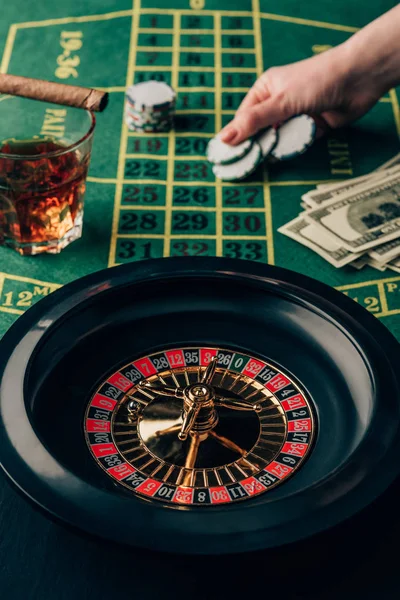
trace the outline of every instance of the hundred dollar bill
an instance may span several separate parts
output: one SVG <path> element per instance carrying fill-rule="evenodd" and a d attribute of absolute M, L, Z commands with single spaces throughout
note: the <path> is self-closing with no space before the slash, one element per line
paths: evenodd
<path fill-rule="evenodd" d="M 341 180 L 334 183 L 330 183 L 318 184 L 316 187 L 317 190 L 324 190 L 336 187 L 337 185 L 341 185 L 342 184 L 344 180 Z"/>
<path fill-rule="evenodd" d="M 366 255 L 362 255 L 360 258 L 355 261 L 351 263 L 351 266 L 359 270 L 360 269 L 367 265 L 371 266 L 371 267 L 383 272 L 384 271 L 389 267 L 389 263 L 380 263 L 371 258 L 370 256 Z"/>
<path fill-rule="evenodd" d="M 387 170 L 396 166 L 400 166 L 400 153 L 391 159 L 378 167 L 371 172 L 361 177 L 365 177 L 367 179 L 376 177 L 377 173 L 382 170 Z M 318 184 L 316 187 L 317 190 L 324 190 L 333 189 L 338 186 L 341 186 L 343 183 L 355 181 L 360 178 L 353 178 L 351 179 L 343 180 L 333 183 L 328 183 Z"/>
<path fill-rule="evenodd" d="M 361 270 L 367 263 L 367 261 L 364 255 L 349 264 L 351 265 L 350 266 L 358 270 Z"/>
<path fill-rule="evenodd" d="M 400 258 L 397 258 L 387 264 L 387 267 L 392 270 L 398 273 L 400 273 Z"/>
<path fill-rule="evenodd" d="M 387 263 L 391 261 L 400 255 L 400 238 L 389 241 L 390 242 L 385 243 L 375 247 L 367 253 L 370 257 L 378 262 L 383 263 Z"/>
<path fill-rule="evenodd" d="M 302 195 L 302 201 L 306 203 L 309 207 L 314 208 L 331 199 L 336 195 L 340 193 L 348 190 L 355 186 L 363 183 L 369 179 L 370 175 L 367 175 L 356 178 L 343 181 L 339 183 L 331 184 L 323 184 L 323 186 L 319 187 L 315 190 L 312 190 Z"/>
<path fill-rule="evenodd" d="M 392 263 L 388 264 L 388 268 L 398 273 L 400 273 L 400 263 L 399 265 L 391 264 Z"/>
<path fill-rule="evenodd" d="M 400 171 L 400 166 L 394 166 L 394 167 L 374 173 L 346 180 L 336 184 L 327 184 L 322 189 L 318 187 L 316 190 L 309 191 L 302 196 L 302 201 L 312 208 L 315 208 L 330 200 L 336 196 L 352 189 L 360 185 L 365 185 L 370 182 L 372 182 Z"/>
<path fill-rule="evenodd" d="M 399 153 L 388 161 L 384 163 L 374 170 L 363 177 L 367 178 L 371 178 L 376 177 L 377 173 L 382 170 L 387 170 L 396 166 L 400 166 L 400 153 Z M 346 180 L 342 180 L 336 183 L 329 183 L 319 184 L 316 186 L 318 190 L 322 190 L 333 189 L 337 186 L 341 186 L 345 181 L 349 182 L 353 181 L 353 178 Z"/>
<path fill-rule="evenodd" d="M 381 263 L 368 256 L 365 257 L 366 264 L 382 272 L 386 270 L 388 265 L 385 263 Z"/>
<path fill-rule="evenodd" d="M 343 193 L 324 203 L 321 207 L 313 209 L 305 213 L 304 217 L 310 224 L 314 224 L 332 238 L 339 245 L 354 253 L 363 252 L 400 236 L 400 172 L 391 175 L 355 188 Z"/>
<path fill-rule="evenodd" d="M 316 190 L 311 191 L 322 190 L 326 191 L 334 190 L 338 188 L 342 189 L 345 184 L 349 184 L 348 190 L 357 185 L 359 185 L 359 182 L 363 183 L 371 179 L 375 178 L 380 175 L 376 173 L 368 173 L 368 174 L 355 178 L 348 179 L 339 181 L 334 183 L 321 184 L 317 185 Z M 354 181 L 354 186 L 352 185 Z"/>
<path fill-rule="evenodd" d="M 319 228 L 314 225 L 307 222 L 304 217 L 302 212 L 298 217 L 287 223 L 278 229 L 279 232 L 293 239 L 317 253 L 335 267 L 339 268 L 359 258 L 362 254 L 354 254 L 334 241 L 331 237 L 327 235 Z"/>

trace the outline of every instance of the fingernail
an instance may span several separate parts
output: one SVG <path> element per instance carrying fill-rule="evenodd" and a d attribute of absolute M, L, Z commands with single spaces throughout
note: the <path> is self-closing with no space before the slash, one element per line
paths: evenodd
<path fill-rule="evenodd" d="M 232 142 L 237 135 L 238 133 L 237 129 L 232 125 L 229 125 L 226 127 L 221 131 L 220 138 L 224 143 L 228 143 Z"/>

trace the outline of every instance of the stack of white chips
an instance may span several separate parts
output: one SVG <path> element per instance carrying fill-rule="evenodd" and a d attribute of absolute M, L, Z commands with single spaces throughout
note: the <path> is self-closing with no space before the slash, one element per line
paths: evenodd
<path fill-rule="evenodd" d="M 139 83 L 129 87 L 126 92 L 125 105 L 125 121 L 129 129 L 133 131 L 149 133 L 162 132 L 166 132 L 170 130 L 173 124 L 175 109 L 176 94 L 172 88 L 167 84 L 163 82 L 153 81 L 149 81 Z"/>
<path fill-rule="evenodd" d="M 309 115 L 299 115 L 277 126 L 266 129 L 253 138 L 234 146 L 222 142 L 219 134 L 209 142 L 207 149 L 207 158 L 213 165 L 213 172 L 217 178 L 227 181 L 231 181 L 244 179 L 254 171 L 262 161 L 266 159 L 272 162 L 287 160 L 295 157 L 305 152 L 314 142 L 316 135 L 316 123 Z"/>

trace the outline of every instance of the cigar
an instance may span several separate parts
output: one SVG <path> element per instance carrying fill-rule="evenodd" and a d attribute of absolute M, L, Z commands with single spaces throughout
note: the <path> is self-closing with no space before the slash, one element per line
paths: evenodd
<path fill-rule="evenodd" d="M 102 112 L 108 104 L 108 94 L 99 90 L 47 81 L 8 74 L 0 74 L 0 93 L 23 97 L 68 106 L 85 109 L 91 111 Z"/>

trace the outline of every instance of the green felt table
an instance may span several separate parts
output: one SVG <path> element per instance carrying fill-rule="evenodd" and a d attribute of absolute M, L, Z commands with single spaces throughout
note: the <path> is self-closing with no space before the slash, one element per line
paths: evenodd
<path fill-rule="evenodd" d="M 317 142 L 308 152 L 297 159 L 259 170 L 243 183 L 226 183 L 216 180 L 204 155 L 207 142 L 229 119 L 251 84 L 266 67 L 303 59 L 344 41 L 358 29 L 393 5 L 390 1 L 364 3 L 362 12 L 357 1 L 345 2 L 298 3 L 288 0 L 279 3 L 268 0 L 176 0 L 171 3 L 154 0 L 126 0 L 98 2 L 89 0 L 56 2 L 45 0 L 34 6 L 16 1 L 1 19 L 2 71 L 16 74 L 104 88 L 110 92 L 109 107 L 98 118 L 85 201 L 84 236 L 58 255 L 22 257 L 7 249 L 0 248 L 0 334 L 4 333 L 18 315 L 53 289 L 92 271 L 130 261 L 164 256 L 215 255 L 257 260 L 303 272 L 342 290 L 382 320 L 396 335 L 400 335 L 400 277 L 389 271 L 382 273 L 367 267 L 358 272 L 349 266 L 338 271 L 314 253 L 277 232 L 278 227 L 298 214 L 301 195 L 321 182 L 329 182 L 365 174 L 399 151 L 400 111 L 395 89 L 389 92 L 368 115 L 346 130 L 340 130 Z M 176 127 L 170 134 L 146 135 L 129 132 L 122 122 L 125 86 L 151 78 L 169 81 L 178 92 Z M 76 71 L 65 78 L 57 60 L 62 53 L 61 32 L 81 32 L 82 47 L 71 54 Z"/>
<path fill-rule="evenodd" d="M 400 114 L 397 91 L 392 89 L 366 116 L 352 126 L 317 141 L 307 153 L 293 160 L 260 169 L 242 183 L 225 183 L 215 179 L 205 156 L 206 143 L 231 117 L 249 87 L 266 68 L 306 58 L 343 42 L 364 25 L 395 5 L 392 1 L 327 0 L 300 2 L 291 0 L 132 0 L 77 0 L 26 2 L 16 0 L 1 12 L 0 41 L 1 71 L 108 90 L 111 99 L 105 112 L 98 115 L 86 194 L 83 236 L 58 255 L 23 257 L 8 249 L 0 247 L 0 336 L 27 308 L 57 288 L 90 272 L 131 261 L 165 256 L 212 255 L 250 259 L 281 266 L 309 275 L 341 290 L 375 314 L 400 340 L 400 276 L 388 271 L 382 273 L 365 266 L 360 272 L 348 267 L 337 270 L 314 253 L 277 232 L 277 228 L 300 213 L 300 196 L 320 183 L 331 182 L 366 174 L 399 152 Z M 128 132 L 123 119 L 124 92 L 129 84 L 153 78 L 169 82 L 177 92 L 177 113 L 175 129 L 167 134 L 145 135 Z M 81 32 L 82 47 L 75 52 L 75 73 L 61 80 L 57 59 L 62 53 L 60 42 L 62 31 Z M 43 593 L 46 578 L 42 572 L 42 586 L 23 596 L 10 587 L 8 598 L 92 598 L 89 591 L 84 594 L 54 591 L 47 596 Z M 33 544 L 35 527 L 17 499 L 7 500 L 3 531 L 12 519 L 14 502 L 18 504 L 25 530 L 22 544 Z M 45 554 L 63 576 L 69 569 L 55 557 L 59 534 L 41 517 L 40 523 L 51 538 Z M 72 536 L 63 542 L 72 566 L 75 544 L 79 543 L 82 556 L 85 547 Z M 0 561 L 10 550 L 11 540 L 6 550 L 3 542 Z M 106 597 L 105 588 L 92 597 Z M 97 571 L 91 562 L 92 576 Z"/>

